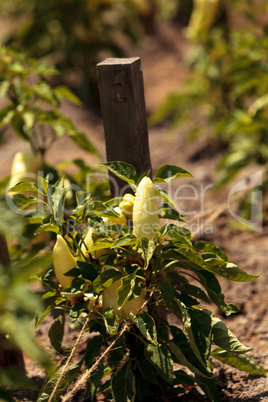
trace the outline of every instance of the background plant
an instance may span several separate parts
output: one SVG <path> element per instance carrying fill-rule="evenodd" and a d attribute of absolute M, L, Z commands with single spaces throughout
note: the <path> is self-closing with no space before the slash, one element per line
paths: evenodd
<path fill-rule="evenodd" d="M 171 120 L 173 124 L 185 124 L 195 114 L 197 118 L 188 130 L 190 138 L 194 138 L 198 135 L 206 135 L 210 142 L 220 144 L 222 157 L 218 166 L 220 173 L 218 187 L 227 184 L 236 174 L 249 165 L 257 165 L 263 168 L 264 175 L 263 190 L 267 189 L 267 162 L 268 158 L 267 137 L 267 72 L 267 26 L 262 17 L 267 7 L 265 2 L 243 2 L 238 0 L 234 2 L 222 1 L 220 11 L 213 27 L 206 31 L 200 31 L 199 35 L 190 44 L 190 51 L 185 60 L 186 65 L 189 69 L 189 78 L 180 90 L 171 94 L 152 118 L 150 122 L 155 123 L 167 118 Z M 250 204 L 248 198 L 243 206 Z"/>
<path fill-rule="evenodd" d="M 52 347 L 61 354 L 66 312 L 77 329 L 83 327 L 76 342 L 81 342 L 81 334 L 85 331 L 92 333 L 84 354 L 77 363 L 71 365 L 71 358 L 64 359 L 55 374 L 46 381 L 38 400 L 54 401 L 64 394 L 63 401 L 70 400 L 78 389 L 85 385 L 87 394 L 92 400 L 99 391 L 108 399 L 118 400 L 143 400 L 148 397 L 167 398 L 183 393 L 187 387 L 198 384 L 212 401 L 220 401 L 220 396 L 215 384 L 212 357 L 243 370 L 262 376 L 267 372 L 246 354 L 251 348 L 244 346 L 227 328 L 224 323 L 203 306 L 213 302 L 227 316 L 240 310 L 235 304 L 225 302 L 217 276 L 221 276 L 231 280 L 245 282 L 257 279 L 257 276 L 249 275 L 231 262 L 225 254 L 214 244 L 202 241 L 192 242 L 191 233 L 180 225 L 181 217 L 176 210 L 173 199 L 160 188 L 156 193 L 164 203 L 159 209 L 159 217 L 178 222 L 164 224 L 156 233 L 157 238 L 150 240 L 145 237 L 137 239 L 128 225 L 104 225 L 104 218 L 118 218 L 114 207 L 121 204 L 121 197 L 104 202 L 95 200 L 91 197 L 79 195 L 76 208 L 69 217 L 64 212 L 64 191 L 63 179 L 59 180 L 49 192 L 49 179 L 42 179 L 35 191 L 41 195 L 46 195 L 47 216 L 40 221 L 40 227 L 37 232 L 49 230 L 63 235 L 77 261 L 77 267 L 65 274 L 73 277 L 71 286 L 63 289 L 53 279 L 52 267 L 37 277 L 43 284 L 46 310 L 37 314 L 36 327 L 55 308 L 56 318 L 49 331 Z M 146 289 L 147 295 L 138 315 L 121 316 L 113 314 L 113 306 L 103 311 L 98 306 L 96 301 L 120 279 L 122 284 L 118 287 L 117 307 L 120 311 L 124 304 L 140 296 L 142 289 Z M 134 191 L 141 180 L 132 166 L 121 162 L 105 163 L 106 168 L 128 182 Z M 158 169 L 153 183 L 166 183 L 173 179 L 191 175 L 184 170 L 175 166 L 167 165 Z M 89 227 L 94 228 L 93 242 L 86 256 L 80 249 Z M 20 183 L 11 191 L 33 189 L 31 183 Z M 189 375 L 183 370 L 173 370 L 174 362 L 186 367 L 193 373 Z M 168 312 L 167 318 L 160 317 L 158 308 L 163 305 Z M 63 295 L 77 296 L 76 302 L 69 302 Z M 98 259 L 93 253 L 99 250 L 105 251 Z M 178 324 L 169 323 L 170 316 L 175 316 Z M 90 285 L 84 296 L 80 296 L 86 284 Z M 65 225 L 70 217 L 72 224 L 71 230 Z M 82 367 L 82 375 L 74 381 Z"/>
<path fill-rule="evenodd" d="M 34 155 L 40 155 L 43 165 L 44 175 L 49 173 L 54 175 L 54 183 L 59 176 L 59 172 L 63 173 L 71 163 L 75 165 L 77 173 L 68 176 L 71 182 L 83 187 L 85 183 L 87 174 L 96 174 L 96 166 L 90 166 L 84 161 L 78 158 L 73 161 L 66 161 L 59 167 L 50 166 L 45 157 L 54 143 L 65 136 L 70 138 L 77 146 L 97 157 L 95 161 L 99 162 L 99 155 L 96 149 L 88 137 L 75 126 L 73 122 L 60 111 L 61 102 L 65 99 L 77 105 L 81 106 L 80 100 L 65 86 L 53 86 L 51 81 L 59 72 L 51 65 L 26 56 L 24 52 L 5 47 L 0 47 L 0 67 L 1 71 L 0 90 L 0 97 L 3 101 L 0 113 L 0 124 L 2 140 L 7 130 L 11 130 L 21 139 L 28 143 Z M 91 180 L 92 188 L 100 193 L 107 191 L 107 184 Z M 4 191 L 9 178 L 2 180 L 2 191 Z"/>

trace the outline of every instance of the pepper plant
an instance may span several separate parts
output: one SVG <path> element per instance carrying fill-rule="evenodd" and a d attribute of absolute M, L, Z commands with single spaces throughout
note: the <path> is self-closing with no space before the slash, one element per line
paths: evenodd
<path fill-rule="evenodd" d="M 69 317 L 73 327 L 80 331 L 69 355 L 62 359 L 58 368 L 43 386 L 37 401 L 57 401 L 61 395 L 63 401 L 71 400 L 82 386 L 91 401 L 100 393 L 105 394 L 105 400 L 122 401 L 142 401 L 151 398 L 168 400 L 199 384 L 211 401 L 220 401 L 220 394 L 216 386 L 213 371 L 213 358 L 256 375 L 265 375 L 267 371 L 250 358 L 246 353 L 252 349 L 243 345 L 224 323 L 208 309 L 212 302 L 227 316 L 237 313 L 239 309 L 235 304 L 226 302 L 218 278 L 223 277 L 233 281 L 249 282 L 258 278 L 245 272 L 229 260 L 225 253 L 212 243 L 204 241 L 193 242 L 191 233 L 182 226 L 183 221 L 171 196 L 158 186 L 181 177 L 191 177 L 190 173 L 181 168 L 171 165 L 162 166 L 157 171 L 153 181 L 147 176 L 149 171 L 140 177 L 133 166 L 122 162 L 111 162 L 102 164 L 111 172 L 127 182 L 135 195 L 126 194 L 106 201 L 96 201 L 92 195 L 77 192 L 77 205 L 71 213 L 65 213 L 64 202 L 66 192 L 62 178 L 52 186 L 47 178 L 39 178 L 39 186 L 25 182 L 18 183 L 11 191 L 35 189 L 37 197 L 32 197 L 28 202 L 37 202 L 40 194 L 46 213 L 39 221 L 40 225 L 36 233 L 49 230 L 58 235 L 53 250 L 54 269 L 51 267 L 35 278 L 43 282 L 43 298 L 47 307 L 36 315 L 36 328 L 40 325 L 46 316 L 53 310 L 55 319 L 48 333 L 52 346 L 58 353 L 66 354 L 62 346 L 66 313 Z M 72 359 L 85 331 L 91 335 L 85 346 L 84 353 L 74 364 Z M 156 199 L 161 201 L 163 205 L 158 206 Z M 127 218 L 121 219 L 125 211 Z"/>
<path fill-rule="evenodd" d="M 267 12 L 267 4 L 264 0 L 258 2 L 237 0 L 232 2 L 222 0 L 214 25 L 202 30 L 201 18 L 192 19 L 187 31 L 189 39 L 189 50 L 184 60 L 188 75 L 188 79 L 175 91 L 171 93 L 151 118 L 152 125 L 168 118 L 173 125 L 184 125 L 188 133 L 188 138 L 193 139 L 201 135 L 206 136 L 213 145 L 212 152 L 216 149 L 220 151 L 221 157 L 217 166 L 219 174 L 217 185 L 218 189 L 227 184 L 239 173 L 249 166 L 256 167 L 263 170 L 263 182 L 259 189 L 267 194 L 268 181 L 267 162 L 268 158 L 267 135 L 267 126 L 266 122 L 268 109 L 267 84 L 268 77 L 267 70 L 267 57 L 268 43 L 267 39 L 268 25 L 262 17 Z M 250 195 L 241 201 L 241 214 L 246 218 L 250 217 L 251 200 L 254 196 Z M 200 0 L 207 10 L 211 0 Z M 208 15 L 205 11 L 203 17 L 204 22 Z M 264 204 L 267 212 L 267 196 Z M 196 113 L 197 119 L 192 118 Z M 200 153 L 201 157 L 207 153 Z M 193 124 L 188 123 L 193 120 Z"/>

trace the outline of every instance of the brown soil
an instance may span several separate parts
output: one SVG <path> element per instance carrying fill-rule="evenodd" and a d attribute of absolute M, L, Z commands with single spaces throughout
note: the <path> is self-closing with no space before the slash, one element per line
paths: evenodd
<path fill-rule="evenodd" d="M 219 154 L 210 146 L 207 138 L 203 137 L 191 142 L 186 140 L 184 130 L 176 128 L 169 132 L 165 126 L 149 129 L 150 148 L 153 170 L 166 163 L 178 165 L 192 173 L 195 178 L 175 181 L 171 189 L 173 193 L 180 184 L 193 184 L 198 191 L 196 199 L 186 203 L 181 202 L 178 206 L 189 214 L 186 218 L 195 237 L 212 241 L 224 250 L 232 261 L 251 274 L 262 274 L 258 280 L 248 283 L 231 282 L 220 278 L 220 282 L 227 301 L 236 303 L 241 309 L 240 313 L 227 318 L 211 306 L 215 314 L 219 316 L 243 343 L 254 348 L 249 354 L 261 365 L 268 367 L 268 320 L 267 293 L 268 273 L 267 267 L 268 253 L 268 224 L 266 219 L 260 232 L 241 230 L 232 225 L 232 217 L 228 208 L 228 191 L 239 178 L 223 191 L 214 194 L 212 190 L 218 175 L 215 170 Z M 136 49 L 129 55 L 141 57 L 143 69 L 147 110 L 152 113 L 170 91 L 179 87 L 186 74 L 181 62 L 187 47 L 180 29 L 175 26 L 162 29 L 158 35 L 146 38 L 141 49 Z M 268 401 L 268 378 L 250 375 L 215 361 L 215 372 L 223 401 Z M 65 103 L 62 110 L 74 120 L 80 129 L 87 133 L 105 160 L 105 145 L 101 118 L 89 110 L 78 108 Z M 49 161 L 56 165 L 65 160 L 77 157 L 85 157 L 89 163 L 96 161 L 65 139 L 55 144 L 48 155 Z M 1 176 L 8 174 L 13 156 L 17 150 L 24 149 L 25 145 L 11 135 L 0 148 Z M 40 386 L 44 379 L 44 375 L 34 362 L 25 357 L 28 374 Z M 182 401 L 207 401 L 199 390 L 192 391 L 178 399 Z M 37 332 L 37 336 L 45 348 L 49 350 L 46 322 Z M 65 343 L 72 342 L 77 334 L 67 330 Z M 19 401 L 34 400 L 27 396 L 20 395 Z M 201 158 L 195 158 L 201 149 L 206 150 Z M 211 186 L 204 192 L 201 186 Z M 257 171 L 254 167 L 246 173 Z M 204 195 L 202 204 L 202 190 Z"/>

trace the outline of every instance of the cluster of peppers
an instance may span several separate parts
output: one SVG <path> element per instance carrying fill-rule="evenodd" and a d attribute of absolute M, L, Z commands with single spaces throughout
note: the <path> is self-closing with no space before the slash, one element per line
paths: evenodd
<path fill-rule="evenodd" d="M 127 224 L 127 217 L 132 218 L 133 224 L 133 234 L 139 239 L 145 237 L 150 240 L 155 237 L 155 228 L 159 228 L 158 205 L 154 187 L 150 177 L 144 177 L 141 181 L 137 188 L 136 196 L 129 194 L 125 194 L 121 203 L 115 209 L 119 217 L 103 218 L 104 223 L 106 226 Z M 122 278 L 103 290 L 101 297 L 98 300 L 97 308 L 104 311 L 108 307 L 113 307 L 113 313 L 127 316 L 131 313 L 136 314 L 145 302 L 146 289 L 144 288 L 139 296 L 125 303 L 120 311 L 117 309 L 118 288 L 122 285 Z M 53 262 L 55 274 L 61 286 L 65 288 L 70 286 L 74 277 L 63 275 L 77 266 L 77 261 L 71 253 L 66 242 L 61 235 L 57 235 L 57 240 L 53 249 Z M 102 254 L 107 253 L 107 250 L 98 250 L 90 253 L 90 249 L 94 244 L 93 236 L 94 234 L 94 228 L 89 228 L 87 233 L 81 246 L 81 252 L 90 259 L 89 252 L 92 258 L 99 259 Z M 88 306 L 89 311 L 92 308 L 95 298 L 91 297 Z M 80 295 L 72 295 L 68 294 L 66 298 L 71 301 Z M 117 268 L 108 265 L 104 265 L 102 271 L 113 268 Z M 114 231 L 113 237 L 119 235 Z M 87 288 L 87 284 L 85 284 L 84 292 Z"/>

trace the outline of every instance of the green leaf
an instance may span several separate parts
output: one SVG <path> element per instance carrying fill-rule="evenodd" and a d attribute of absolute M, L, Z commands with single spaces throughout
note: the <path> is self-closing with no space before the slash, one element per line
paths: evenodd
<path fill-rule="evenodd" d="M 211 346 L 212 332 L 212 322 L 210 314 L 205 310 L 198 309 L 192 308 L 187 308 L 188 317 L 184 321 L 184 331 L 189 340 L 191 346 L 195 353 L 197 348 L 200 355 L 208 369 L 209 365 L 209 358 Z M 192 339 L 196 347 L 193 347 Z M 196 353 L 196 354 L 198 358 L 198 354 Z"/>
<path fill-rule="evenodd" d="M 49 182 L 47 178 L 43 178 L 42 176 L 38 176 L 38 191 L 42 193 L 44 195 L 48 194 L 47 193 Z"/>
<path fill-rule="evenodd" d="M 173 380 L 173 361 L 171 355 L 169 351 L 165 346 L 160 344 L 158 345 L 154 345 L 150 343 L 146 344 L 145 345 L 144 353 L 146 358 L 156 369 L 159 375 L 166 381 L 171 384 L 172 384 Z"/>
<path fill-rule="evenodd" d="M 38 202 L 38 199 L 34 197 L 28 197 L 22 194 L 16 194 L 11 197 L 12 201 L 18 208 L 23 209 L 27 208 L 30 205 Z"/>
<path fill-rule="evenodd" d="M 150 261 L 154 255 L 155 249 L 157 245 L 154 241 L 155 240 L 149 240 L 146 238 L 142 238 L 141 243 L 141 247 L 143 252 L 144 262 L 144 269 L 147 269 L 149 265 Z"/>
<path fill-rule="evenodd" d="M 73 381 L 77 375 L 80 369 L 82 362 L 81 360 L 78 364 L 75 364 L 68 366 L 67 371 L 60 384 L 52 400 L 53 402 L 57 402 L 58 401 L 60 396 L 63 395 Z M 61 365 L 56 371 L 46 382 L 41 391 L 38 397 L 37 402 L 47 402 L 61 374 L 63 368 Z"/>
<path fill-rule="evenodd" d="M 94 244 L 88 251 L 90 253 L 100 250 L 108 248 L 106 249 L 108 249 L 112 247 L 115 243 L 116 242 L 112 239 L 108 239 L 104 238 L 105 239 L 101 239 Z"/>
<path fill-rule="evenodd" d="M 90 153 L 99 157 L 99 153 L 98 152 L 93 144 L 84 133 L 79 131 L 73 130 L 70 130 L 66 131 L 66 133 L 75 143 L 77 145 L 81 148 Z"/>
<path fill-rule="evenodd" d="M 211 352 L 211 356 L 219 360 L 224 363 L 243 371 L 249 372 L 249 373 L 261 376 L 267 374 L 268 370 L 262 367 L 256 362 L 248 356 L 244 354 L 239 354 L 234 352 L 223 350 L 219 347 L 217 348 Z"/>
<path fill-rule="evenodd" d="M 116 371 L 112 376 L 111 381 L 111 390 L 114 402 L 134 402 L 136 393 L 135 378 L 133 373 L 131 370 L 131 366 L 129 361 L 120 371 Z"/>
<path fill-rule="evenodd" d="M 180 283 L 176 286 L 176 290 L 178 290 L 183 294 L 187 295 L 191 295 L 206 302 L 207 303 L 209 303 L 209 300 L 206 294 L 199 287 L 185 283 L 185 284 Z"/>
<path fill-rule="evenodd" d="M 120 316 L 118 315 L 114 316 L 112 307 L 108 307 L 102 316 L 103 317 L 106 330 L 109 335 L 115 336 L 118 332 L 119 327 L 120 323 Z"/>
<path fill-rule="evenodd" d="M 206 264 L 210 267 L 212 271 L 221 276 L 228 279 L 233 281 L 244 282 L 252 281 L 258 278 L 261 275 L 250 275 L 248 274 L 233 263 L 229 262 L 224 262 L 215 258 L 207 258 L 206 260 L 206 255 L 204 255 Z"/>
<path fill-rule="evenodd" d="M 51 220 L 51 222 L 44 224 L 43 224 L 36 230 L 34 234 L 37 235 L 39 233 L 47 231 L 50 231 L 55 233 L 58 234 L 60 233 L 60 227 L 53 222 Z"/>
<path fill-rule="evenodd" d="M 61 351 L 62 347 L 62 343 L 64 332 L 64 319 L 60 320 L 58 319 L 53 322 L 49 330 L 49 333 L 48 333 L 50 340 L 51 345 L 59 354 Z"/>
<path fill-rule="evenodd" d="M 100 363 L 97 367 L 92 373 L 87 381 L 87 392 L 91 401 L 95 400 L 95 395 L 98 387 L 104 374 L 104 370 L 105 370 L 103 363 Z"/>
<path fill-rule="evenodd" d="M 155 189 L 156 195 L 159 198 L 166 203 L 173 206 L 175 209 L 176 207 L 175 203 L 173 199 L 165 190 L 159 189 Z"/>
<path fill-rule="evenodd" d="M 107 162 L 100 165 L 105 167 L 114 174 L 121 179 L 129 183 L 135 184 L 137 180 L 137 174 L 136 170 L 131 164 L 124 162 L 115 161 L 113 162 Z"/>
<path fill-rule="evenodd" d="M 9 123 L 12 119 L 15 113 L 15 109 L 13 105 L 8 105 L 8 106 L 1 108 L 0 113 L 0 127 L 4 125 Z"/>
<path fill-rule="evenodd" d="M 156 376 L 154 370 L 153 366 L 146 360 L 142 361 L 138 361 L 137 364 L 138 367 L 143 376 L 146 380 L 147 381 L 153 384 L 158 385 L 158 381 Z"/>
<path fill-rule="evenodd" d="M 55 93 L 49 84 L 45 79 L 41 79 L 40 81 L 31 87 L 32 91 L 41 98 L 56 108 L 60 106 L 59 100 Z"/>
<path fill-rule="evenodd" d="M 71 103 L 75 104 L 79 106 L 82 106 L 82 102 L 80 100 L 74 93 L 70 91 L 68 87 L 64 86 L 59 86 L 55 88 L 54 91 L 58 98 L 64 98 L 71 102 Z"/>
<path fill-rule="evenodd" d="M 98 271 L 94 264 L 93 264 L 89 262 L 79 261 L 78 259 L 77 264 L 82 274 L 82 277 L 87 280 L 89 280 L 92 282 L 96 279 L 98 275 Z"/>
<path fill-rule="evenodd" d="M 159 284 L 159 287 L 162 295 L 167 306 L 168 307 L 169 307 L 175 298 L 175 295 L 174 290 L 170 285 L 170 284 L 166 282 L 163 282 Z"/>
<path fill-rule="evenodd" d="M 127 276 L 123 276 L 121 280 L 121 284 L 119 288 L 118 289 L 118 296 L 117 303 L 118 309 L 122 309 L 121 308 L 125 303 L 132 295 L 135 287 L 136 282 L 135 279 L 136 271 L 132 274 Z"/>
<path fill-rule="evenodd" d="M 95 336 L 88 341 L 85 353 L 85 367 L 88 369 L 92 366 L 94 358 L 100 354 L 100 350 L 102 345 L 103 345 L 104 340 L 102 335 L 99 335 Z"/>
<path fill-rule="evenodd" d="M 123 275 L 120 271 L 116 269 L 110 268 L 101 273 L 94 281 L 89 289 L 97 293 L 101 292 L 103 290 L 111 285 L 115 281 L 120 279 Z"/>
<path fill-rule="evenodd" d="M 189 341 L 181 329 L 176 327 L 171 327 L 171 331 L 173 336 L 172 340 L 168 341 L 168 346 L 176 362 L 190 369 L 194 373 L 207 378 L 212 378 L 213 374 L 209 371 L 207 369 L 196 355 L 192 349 L 190 345 Z"/>
<path fill-rule="evenodd" d="M 147 312 L 143 311 L 136 316 L 132 314 L 130 316 L 131 321 L 135 324 L 147 341 L 155 345 L 158 345 L 156 328 L 154 320 Z"/>
<path fill-rule="evenodd" d="M 219 256 L 219 257 L 225 261 L 229 261 L 228 257 L 226 255 L 219 247 L 212 243 L 204 241 L 198 241 L 194 243 L 194 248 L 197 250 L 203 251 L 205 253 L 214 253 Z"/>
<path fill-rule="evenodd" d="M 131 234 L 127 234 L 127 235 L 120 238 L 109 248 L 116 248 L 130 245 L 134 245 L 138 244 L 138 240 L 135 236 Z"/>
<path fill-rule="evenodd" d="M 37 187 L 35 183 L 26 181 L 22 181 L 18 183 L 11 188 L 10 187 L 9 192 L 14 192 L 31 191 L 37 191 Z"/>
<path fill-rule="evenodd" d="M 226 326 L 220 319 L 213 316 L 212 317 L 212 342 L 216 345 L 220 347 L 225 350 L 230 351 L 237 353 L 245 353 L 253 349 L 251 348 L 253 347 L 247 347 L 242 344 L 238 339 Z"/>
<path fill-rule="evenodd" d="M 0 99 L 3 99 L 5 97 L 10 86 L 10 84 L 8 80 L 6 79 L 2 79 L 0 82 Z"/>
<path fill-rule="evenodd" d="M 160 208 L 158 212 L 159 216 L 159 218 L 164 219 L 169 219 L 179 221 L 184 221 L 181 217 L 181 216 L 176 210 L 172 208 L 167 204 L 163 204 Z"/>
<path fill-rule="evenodd" d="M 221 398 L 220 393 L 216 386 L 215 380 L 214 376 L 213 378 L 205 378 L 196 374 L 195 377 L 195 379 L 197 383 L 205 393 L 208 397 L 211 402 L 221 402 Z"/>
<path fill-rule="evenodd" d="M 164 182 L 167 183 L 176 178 L 183 177 L 193 177 L 190 173 L 183 169 L 179 167 L 172 165 L 167 164 L 163 166 L 158 169 L 155 175 L 154 183 Z"/>

